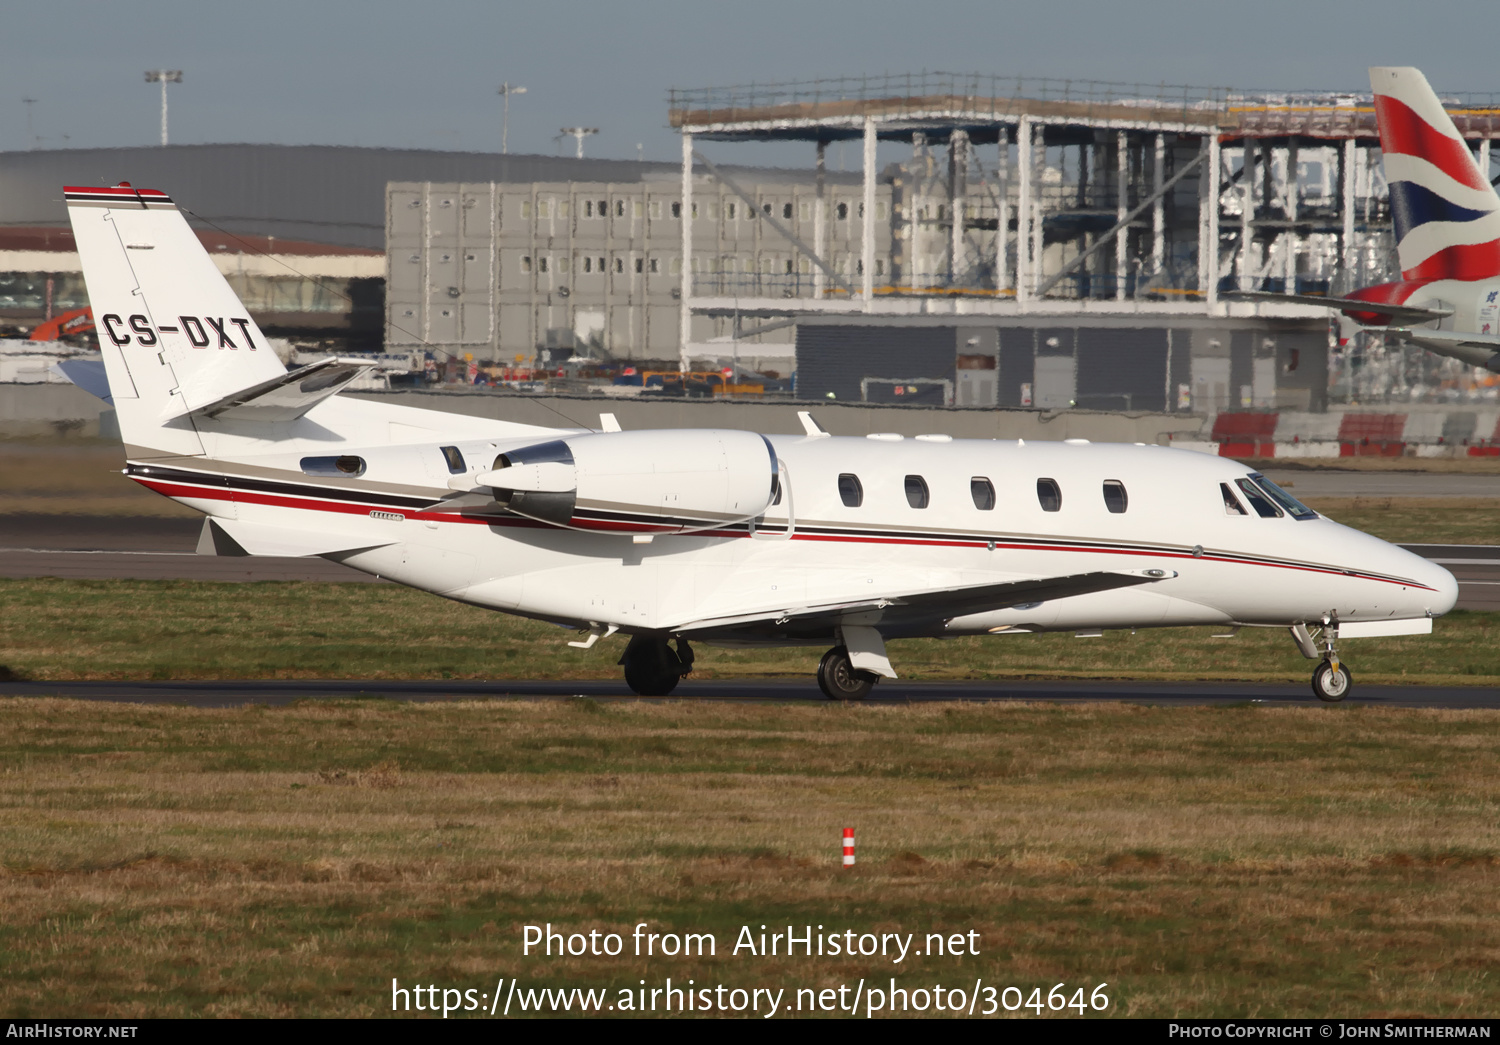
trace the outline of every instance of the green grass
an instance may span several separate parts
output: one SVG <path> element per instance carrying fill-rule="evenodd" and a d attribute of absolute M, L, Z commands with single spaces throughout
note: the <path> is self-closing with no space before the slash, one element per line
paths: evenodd
<path fill-rule="evenodd" d="M 520 977 L 524 986 L 657 987 L 665 981 L 792 989 L 897 981 L 899 986 L 1108 986 L 1112 1016 L 1489 1016 L 1500 1002 L 1492 961 L 1500 943 L 1500 793 L 1493 769 L 1500 715 L 1475 711 L 986 705 L 893 707 L 536 701 L 425 705 L 369 701 L 213 710 L 105 705 L 44 699 L 0 702 L 0 1016 L 358 1016 L 388 1013 L 390 980 L 490 991 L 498 977 Z M 729 956 L 741 925 L 879 932 L 979 933 L 979 956 L 913 958 L 900 967 L 878 959 Z M 642 920 L 655 932 L 713 932 L 720 947 L 713 958 L 523 956 L 523 925 L 628 934 Z M 839 830 L 857 828 L 859 864 L 839 867 Z"/>
<path fill-rule="evenodd" d="M 349 678 L 618 678 L 619 636 L 584 652 L 565 645 L 572 631 L 470 607 L 397 586 L 284 582 L 240 584 L 176 581 L 0 580 L 0 667 L 12 677 L 35 679 Z M 1075 677 L 1276 681 L 1302 680 L 1311 670 L 1282 629 L 1242 629 L 1233 639 L 1212 639 L 1217 627 L 1107 632 L 1103 638 L 1079 639 L 1067 634 L 892 641 L 891 657 L 902 677 L 918 679 Z M 1438 621 L 1432 636 L 1346 642 L 1343 652 L 1359 682 L 1500 685 L 1500 615 L 1458 611 Z M 699 677 L 812 676 L 823 648 L 718 650 L 700 645 L 696 667 Z"/>

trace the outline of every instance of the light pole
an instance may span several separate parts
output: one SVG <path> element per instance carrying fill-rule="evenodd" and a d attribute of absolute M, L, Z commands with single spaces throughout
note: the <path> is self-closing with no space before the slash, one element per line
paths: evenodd
<path fill-rule="evenodd" d="M 576 138 L 576 158 L 583 159 L 583 141 L 585 137 L 599 133 L 599 128 L 575 127 L 565 127 L 560 129 L 560 135 L 570 135 Z"/>
<path fill-rule="evenodd" d="M 496 92 L 503 97 L 502 148 L 502 154 L 508 154 L 508 117 L 509 99 L 512 94 L 527 94 L 527 87 L 516 85 L 512 85 L 507 82 L 502 84 Z"/>
<path fill-rule="evenodd" d="M 145 83 L 161 83 L 161 145 L 165 147 L 168 143 L 168 110 L 167 87 L 168 83 L 180 83 L 184 80 L 182 70 L 172 70 L 160 69 L 145 71 Z"/>

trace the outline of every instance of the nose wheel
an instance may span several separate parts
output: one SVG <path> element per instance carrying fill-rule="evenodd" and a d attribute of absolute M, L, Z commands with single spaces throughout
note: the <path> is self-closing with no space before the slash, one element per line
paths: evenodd
<path fill-rule="evenodd" d="M 861 700 L 869 694 L 879 676 L 853 668 L 846 646 L 838 646 L 828 651 L 820 662 L 817 675 L 819 685 L 827 698 L 840 701 Z"/>
<path fill-rule="evenodd" d="M 1348 694 L 1352 686 L 1352 676 L 1346 665 L 1334 660 L 1323 660 L 1312 674 L 1312 687 L 1315 695 L 1324 702 L 1334 703 L 1342 701 Z"/>

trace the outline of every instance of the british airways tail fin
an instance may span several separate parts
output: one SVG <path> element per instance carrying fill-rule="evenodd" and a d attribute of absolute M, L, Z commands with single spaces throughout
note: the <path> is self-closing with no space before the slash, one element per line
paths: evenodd
<path fill-rule="evenodd" d="M 128 454 L 138 457 L 202 454 L 194 413 L 214 408 L 244 390 L 277 382 L 287 372 L 170 198 L 158 190 L 136 189 L 126 184 L 104 188 L 66 187 L 65 194 L 114 404 Z"/>
<path fill-rule="evenodd" d="M 1369 69 L 1403 279 L 1412 280 L 1477 280 L 1500 276 L 1500 200 L 1421 71 L 1408 67 L 1376 67 Z"/>

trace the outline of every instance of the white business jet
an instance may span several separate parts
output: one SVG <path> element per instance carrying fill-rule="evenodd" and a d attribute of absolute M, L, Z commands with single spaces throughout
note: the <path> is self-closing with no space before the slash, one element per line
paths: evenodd
<path fill-rule="evenodd" d="M 1153 446 L 953 440 L 946 436 L 833 438 L 805 412 L 797 435 L 763 435 L 737 430 L 622 431 L 609 414 L 596 430 L 542 428 L 339 396 L 365 364 L 332 359 L 287 372 L 165 193 L 122 185 L 65 190 L 132 479 L 207 515 L 198 550 L 209 554 L 318 556 L 458 601 L 576 628 L 583 648 L 619 631 L 631 637 L 621 660 L 627 682 L 640 695 L 665 695 L 692 669 L 692 642 L 727 645 L 829 645 L 817 678 L 830 699 L 862 698 L 880 677 L 893 678 L 886 639 L 1196 625 L 1281 627 L 1317 665 L 1312 686 L 1322 700 L 1342 700 L 1352 681 L 1335 645 L 1340 639 L 1423 633 L 1456 602 L 1457 583 L 1447 571 L 1413 554 L 1319 516 L 1268 480 L 1227 459 Z"/>

